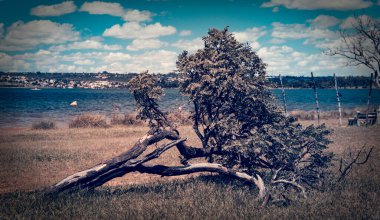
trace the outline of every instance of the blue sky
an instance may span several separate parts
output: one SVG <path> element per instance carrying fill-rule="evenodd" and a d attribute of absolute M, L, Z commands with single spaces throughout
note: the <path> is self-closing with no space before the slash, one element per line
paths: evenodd
<path fill-rule="evenodd" d="M 345 60 L 339 57 L 331 57 L 323 54 L 324 48 L 339 45 L 339 29 L 350 30 L 353 24 L 353 16 L 369 16 L 379 20 L 380 12 L 380 0 L 264 0 L 260 1 L 246 0 L 212 0 L 208 1 L 172 0 L 77 1 L 37 0 L 0 0 L 0 71 L 83 72 L 98 72 L 105 71 L 122 73 L 145 71 L 165 73 L 174 71 L 177 55 L 184 50 L 193 52 L 203 46 L 201 37 L 207 34 L 208 28 L 213 27 L 221 29 L 228 26 L 239 41 L 248 43 L 268 65 L 267 72 L 271 75 L 309 75 L 312 70 L 317 75 L 330 75 L 334 72 L 338 75 L 368 75 L 371 71 L 363 67 L 346 66 Z"/>

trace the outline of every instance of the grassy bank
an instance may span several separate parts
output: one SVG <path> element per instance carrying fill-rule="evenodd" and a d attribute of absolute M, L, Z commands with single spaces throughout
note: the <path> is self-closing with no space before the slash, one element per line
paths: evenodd
<path fill-rule="evenodd" d="M 71 218 L 81 218 L 92 219 L 96 218 L 159 219 L 236 219 L 277 218 L 299 219 L 303 218 L 380 219 L 380 211 L 378 205 L 380 201 L 380 127 L 337 127 L 334 121 L 328 125 L 335 130 L 331 137 L 334 142 L 330 149 L 340 156 L 365 144 L 375 146 L 374 152 L 368 163 L 354 169 L 348 179 L 335 188 L 309 195 L 309 200 L 302 199 L 287 207 L 271 207 L 260 209 L 255 201 L 256 190 L 237 181 L 229 181 L 220 177 L 205 177 L 193 176 L 189 178 L 182 177 L 172 178 L 133 173 L 117 179 L 91 193 L 84 192 L 71 195 L 61 195 L 57 197 L 43 197 L 34 191 L 55 183 L 68 175 L 96 164 L 128 149 L 140 137 L 147 131 L 145 127 L 132 127 L 118 126 L 110 128 L 103 128 L 36 130 L 29 129 L 13 130 L 2 130 L 0 137 L 0 219 Z M 152 163 L 178 164 L 178 151 L 171 149 Z M 199 145 L 190 126 L 180 127 L 181 134 L 188 137 L 189 145 Z"/>

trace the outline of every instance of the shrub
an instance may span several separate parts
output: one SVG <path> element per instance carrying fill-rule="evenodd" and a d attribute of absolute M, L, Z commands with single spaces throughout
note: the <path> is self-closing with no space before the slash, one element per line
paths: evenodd
<path fill-rule="evenodd" d="M 136 126 L 143 125 L 143 121 L 138 119 L 137 118 L 137 114 L 135 113 L 126 113 L 124 114 L 114 114 L 111 119 L 111 124 L 114 125 L 125 125 L 129 126 L 136 125 Z"/>
<path fill-rule="evenodd" d="M 43 120 L 32 124 L 32 129 L 44 129 L 42 130 L 56 129 L 56 126 L 54 122 L 49 120 Z"/>
<path fill-rule="evenodd" d="M 69 127 L 72 128 L 88 128 L 93 127 L 104 128 L 109 127 L 104 116 L 99 114 L 86 113 L 78 116 L 72 121 L 70 122 Z"/>
<path fill-rule="evenodd" d="M 270 91 L 266 77 L 266 66 L 249 45 L 237 42 L 232 33 L 227 28 L 223 30 L 210 29 L 208 35 L 203 38 L 205 47 L 194 54 L 190 54 L 186 51 L 179 55 L 177 66 L 182 81 L 181 92 L 185 95 L 189 96 L 190 102 L 194 104 L 193 118 L 194 122 L 193 128 L 201 141 L 204 148 L 211 149 L 213 153 L 209 158 L 210 162 L 215 161 L 227 167 L 235 168 L 253 175 L 260 174 L 271 189 L 286 189 L 289 185 L 300 189 L 311 188 L 319 186 L 326 174 L 326 170 L 331 164 L 332 154 L 325 151 L 330 142 L 328 138 L 330 132 L 324 125 L 303 127 L 292 117 L 285 117 L 274 101 L 273 95 Z"/>

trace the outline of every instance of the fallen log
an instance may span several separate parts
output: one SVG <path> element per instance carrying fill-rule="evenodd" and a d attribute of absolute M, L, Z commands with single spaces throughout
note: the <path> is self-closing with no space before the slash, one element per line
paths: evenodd
<path fill-rule="evenodd" d="M 159 157 L 163 153 L 176 145 L 179 152 L 184 152 L 184 158 L 188 159 L 205 156 L 211 152 L 210 149 L 200 150 L 185 144 L 185 139 L 180 139 L 176 132 L 161 129 L 158 133 L 150 132 L 137 142 L 134 147 L 118 156 L 97 165 L 89 169 L 76 173 L 65 178 L 56 184 L 48 188 L 45 192 L 50 194 L 73 191 L 83 189 L 93 189 L 115 178 L 123 176 L 128 173 L 135 172 L 154 174 L 164 176 L 175 176 L 201 172 L 211 172 L 230 176 L 247 182 L 253 184 L 259 188 L 259 199 L 265 198 L 266 190 L 262 178 L 257 174 L 255 178 L 243 172 L 239 172 L 216 163 L 207 163 L 189 164 L 181 166 L 175 166 L 171 167 L 162 165 L 144 165 L 144 163 Z M 163 145 L 141 159 L 135 159 L 139 156 L 146 150 L 149 145 L 159 142 L 166 138 L 173 141 Z"/>
<path fill-rule="evenodd" d="M 46 190 L 48 193 L 62 192 L 67 189 L 78 188 L 82 188 L 81 185 L 85 184 L 91 181 L 101 175 L 120 166 L 128 161 L 135 159 L 139 156 L 146 150 L 149 145 L 156 143 L 164 139 L 170 132 L 166 131 L 162 131 L 155 134 L 151 131 L 143 137 L 139 139 L 131 149 L 111 159 L 101 163 L 91 168 L 76 173 L 69 176 L 65 178 L 61 181 Z"/>

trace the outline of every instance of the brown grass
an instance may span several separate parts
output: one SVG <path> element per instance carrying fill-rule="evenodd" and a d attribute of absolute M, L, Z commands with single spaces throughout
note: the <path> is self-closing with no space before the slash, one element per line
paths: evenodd
<path fill-rule="evenodd" d="M 337 126 L 337 120 L 323 120 L 335 131 L 330 138 L 334 141 L 330 149 L 339 156 L 356 150 L 364 144 L 376 147 L 368 164 L 356 167 L 345 182 L 341 183 L 336 189 L 311 194 L 307 200 L 301 200 L 286 208 L 272 207 L 265 209 L 258 209 L 255 200 L 256 191 L 241 183 L 220 178 L 198 177 L 189 179 L 188 176 L 174 178 L 135 173 L 129 174 L 111 181 L 104 187 L 93 193 L 67 195 L 55 198 L 41 198 L 36 194 L 16 193 L 0 195 L 0 219 L 17 218 L 79 218 L 93 219 L 101 218 L 154 219 L 158 218 L 173 219 L 213 219 L 217 218 L 238 219 L 279 219 L 318 219 L 351 218 L 380 219 L 380 212 L 378 208 L 380 201 L 380 126 L 374 126 L 369 128 Z M 44 130 L 15 129 L 11 130 L 3 129 L 0 133 L 0 192 L 30 191 L 43 188 L 55 183 L 68 175 L 92 166 L 127 150 L 147 131 L 147 127 L 135 126 L 118 126 L 106 129 L 83 128 Z M 151 163 L 177 165 L 179 153 L 173 148 Z M 187 137 L 190 145 L 201 146 L 190 126 L 179 126 L 182 135 Z M 306 126 L 314 121 L 301 121 Z M 155 150 L 155 146 L 150 146 L 149 151 Z M 332 169 L 336 172 L 337 166 Z"/>
<path fill-rule="evenodd" d="M 106 117 L 102 115 L 99 114 L 85 113 L 78 116 L 73 120 L 69 123 L 69 127 L 72 128 L 91 128 L 89 127 L 96 128 L 105 128 L 110 126 L 107 124 Z"/>
<path fill-rule="evenodd" d="M 290 115 L 299 119 L 300 120 L 317 120 L 317 112 L 314 110 L 308 111 L 298 110 L 294 110 L 289 112 L 289 116 Z M 346 120 L 347 118 L 354 117 L 357 111 L 364 112 L 366 112 L 366 109 L 362 108 L 356 108 L 352 109 L 343 109 L 342 112 L 342 118 Z M 321 111 L 320 114 L 320 119 L 339 119 L 339 112 L 337 111 Z"/>
<path fill-rule="evenodd" d="M 135 126 L 141 126 L 145 123 L 141 120 L 137 119 L 137 113 L 127 113 L 123 114 L 113 114 L 111 118 L 111 124 L 114 125 L 118 125 Z"/>

